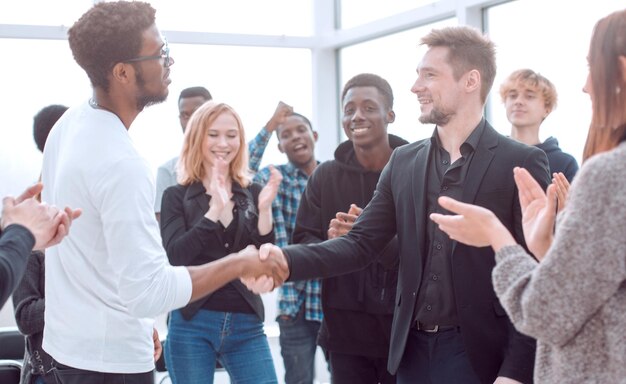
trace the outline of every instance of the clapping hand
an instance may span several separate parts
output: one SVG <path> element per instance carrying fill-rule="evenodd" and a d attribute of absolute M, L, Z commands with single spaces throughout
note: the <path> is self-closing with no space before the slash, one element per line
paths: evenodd
<path fill-rule="evenodd" d="M 12 224 L 19 224 L 29 229 L 35 238 L 35 244 L 34 249 L 41 250 L 57 244 L 68 234 L 72 221 L 80 216 L 82 212 L 80 209 L 74 210 L 67 207 L 63 210 L 60 210 L 54 206 L 39 202 L 33 197 L 40 193 L 43 187 L 42 183 L 37 183 L 22 193 L 18 198 L 6 197 L 3 200 L 2 218 L 0 223 L 0 227 L 4 228 Z"/>
<path fill-rule="evenodd" d="M 514 178 L 519 191 L 519 197 L 522 213 L 522 223 L 524 235 L 528 248 L 538 260 L 541 260 L 545 255 L 552 242 L 554 225 L 555 221 L 557 204 L 557 187 L 556 183 L 549 185 L 546 193 L 530 174 L 528 171 L 522 168 L 516 167 L 514 170 Z"/>
<path fill-rule="evenodd" d="M 272 203 L 276 196 L 281 182 L 283 177 L 281 173 L 275 167 L 270 165 L 269 167 L 270 171 L 270 177 L 268 181 L 259 194 L 258 199 L 258 208 L 260 212 L 271 210 Z"/>
<path fill-rule="evenodd" d="M 447 215 L 436 213 L 430 215 L 431 220 L 438 224 L 440 229 L 448 234 L 451 239 L 455 240 L 468 245 L 478 247 L 491 246 L 496 250 L 500 249 L 503 245 L 515 244 L 515 241 L 510 233 L 499 220 L 494 213 L 487 209 L 479 206 L 460 202 L 448 197 L 441 197 L 437 200 L 444 209 L 457 214 L 455 215 Z"/>
<path fill-rule="evenodd" d="M 356 220 L 363 210 L 355 204 L 351 204 L 348 212 L 337 212 L 335 218 L 331 220 L 329 224 L 329 228 L 327 232 L 328 239 L 333 239 L 339 237 L 348 233 L 352 228 Z"/>
<path fill-rule="evenodd" d="M 562 172 L 554 173 L 553 176 L 552 182 L 556 187 L 557 202 L 558 208 L 558 212 L 561 212 L 565 207 L 567 202 L 567 198 L 569 193 L 570 184 L 569 182 Z"/>

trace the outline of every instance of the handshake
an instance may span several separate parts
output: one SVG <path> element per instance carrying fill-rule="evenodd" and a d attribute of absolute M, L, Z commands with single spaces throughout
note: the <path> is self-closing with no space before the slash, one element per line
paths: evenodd
<path fill-rule="evenodd" d="M 277 246 L 270 243 L 265 243 L 258 250 L 255 246 L 250 245 L 236 254 L 236 257 L 242 260 L 243 269 L 239 280 L 251 291 L 257 294 L 269 292 L 275 288 L 283 284 L 290 274 L 288 263 L 281 249 Z"/>

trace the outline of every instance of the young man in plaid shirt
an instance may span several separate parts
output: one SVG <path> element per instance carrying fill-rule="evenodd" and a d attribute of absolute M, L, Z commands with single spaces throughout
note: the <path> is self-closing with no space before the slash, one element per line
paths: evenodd
<path fill-rule="evenodd" d="M 289 163 L 275 166 L 281 173 L 283 178 L 273 205 L 274 230 L 277 245 L 282 247 L 289 244 L 296 221 L 296 216 L 301 196 L 306 187 L 308 179 L 318 164 L 315 158 L 314 149 L 317 138 L 317 132 L 313 131 L 310 121 L 304 116 L 294 112 L 289 105 L 279 102 L 274 114 L 268 123 L 249 144 L 250 160 L 249 166 L 253 171 L 257 172 L 266 147 L 271 137 L 272 132 L 276 132 L 279 141 L 278 149 L 287 156 Z M 277 319 L 280 329 L 280 338 L 281 352 L 285 367 L 285 383 L 313 383 L 314 367 L 317 337 L 322 319 L 320 280 L 315 280 L 286 283 L 278 289 L 278 315 Z M 270 173 L 269 168 L 265 167 L 256 174 L 254 181 L 264 185 L 268 181 Z"/>

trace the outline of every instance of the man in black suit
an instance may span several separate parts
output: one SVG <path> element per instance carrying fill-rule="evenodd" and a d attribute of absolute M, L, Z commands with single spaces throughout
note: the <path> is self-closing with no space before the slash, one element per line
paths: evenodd
<path fill-rule="evenodd" d="M 496 73 L 494 44 L 476 30 L 468 27 L 452 27 L 432 31 L 421 40 L 428 50 L 417 69 L 418 77 L 412 88 L 420 104 L 422 123 L 437 124 L 432 137 L 396 149 L 382 173 L 374 196 L 347 235 L 315 245 L 279 247 L 265 244 L 260 251 L 260 258 L 286 256 L 290 266 L 291 280 L 333 276 L 362 268 L 374 261 L 392 237 L 397 234 L 399 243 L 399 274 L 388 366 L 389 371 L 397 374 L 398 383 L 527 383 L 532 381 L 535 345 L 533 340 L 522 335 L 515 330 L 495 295 L 490 279 L 495 257 L 490 247 L 476 248 L 454 242 L 427 219 L 430 213 L 444 211 L 437 204 L 438 196 L 447 196 L 489 208 L 514 233 L 517 241 L 523 242 L 521 215 L 513 174 L 514 166 L 526 167 L 545 188 L 550 182 L 546 155 L 540 149 L 524 145 L 497 133 L 483 117 L 483 107 Z"/>

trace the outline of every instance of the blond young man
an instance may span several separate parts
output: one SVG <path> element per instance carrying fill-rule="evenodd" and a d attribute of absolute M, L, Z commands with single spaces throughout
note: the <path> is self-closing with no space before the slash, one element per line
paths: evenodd
<path fill-rule="evenodd" d="M 550 136 L 542 143 L 539 138 L 539 131 L 542 123 L 556 107 L 558 98 L 555 86 L 544 76 L 529 69 L 521 69 L 513 72 L 502 84 L 500 88 L 500 95 L 505 106 L 507 118 L 511 124 L 511 137 L 526 144 L 535 146 L 543 150 L 548 158 L 551 173 L 563 173 L 570 184 L 579 167 L 574 157 L 560 149 L 556 138 Z"/>

